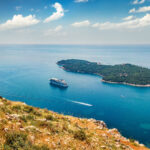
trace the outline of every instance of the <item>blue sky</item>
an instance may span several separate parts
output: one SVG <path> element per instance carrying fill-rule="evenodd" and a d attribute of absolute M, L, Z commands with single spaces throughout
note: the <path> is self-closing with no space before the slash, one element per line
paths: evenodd
<path fill-rule="evenodd" d="M 68 44 L 150 44 L 150 0 L 0 0 L 0 43 L 3 44 Z"/>

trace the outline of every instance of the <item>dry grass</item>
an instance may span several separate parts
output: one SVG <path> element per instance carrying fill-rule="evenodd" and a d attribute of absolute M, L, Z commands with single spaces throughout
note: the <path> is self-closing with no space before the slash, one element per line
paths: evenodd
<path fill-rule="evenodd" d="M 129 150 L 133 149 L 138 150 L 147 150 L 147 148 L 135 141 L 131 141 L 121 136 L 119 132 L 115 129 L 109 130 L 106 126 L 104 122 L 97 121 L 92 119 L 83 119 L 77 118 L 70 116 L 66 116 L 49 111 L 45 109 L 41 109 L 32 107 L 19 102 L 12 102 L 7 100 L 3 98 L 0 98 L 0 150 L 46 150 L 50 149 L 65 150 L 99 150 L 103 149 L 108 150 Z"/>

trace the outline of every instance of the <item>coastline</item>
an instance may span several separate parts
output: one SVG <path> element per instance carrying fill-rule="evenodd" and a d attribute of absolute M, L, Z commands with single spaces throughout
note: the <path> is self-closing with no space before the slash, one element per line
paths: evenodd
<path fill-rule="evenodd" d="M 124 82 L 120 83 L 122 82 L 117 82 L 107 81 L 103 79 L 101 81 L 105 83 L 115 84 L 119 84 L 132 86 L 139 87 L 144 87 L 142 88 L 146 87 L 150 87 L 150 84 L 144 85 L 138 85 Z"/>
<path fill-rule="evenodd" d="M 5 120 L 5 122 L 9 122 L 7 125 L 1 122 L 3 128 L 4 128 L 3 132 L 0 132 L 5 140 L 2 140 L 1 146 L 3 147 L 6 145 L 12 149 L 12 145 L 5 141 L 9 140 L 6 135 L 13 135 L 13 137 L 16 135 L 21 139 L 23 137 L 27 137 L 23 139 L 26 143 L 28 147 L 37 147 L 42 150 L 43 147 L 45 147 L 45 150 L 54 149 L 60 149 L 60 150 L 73 148 L 80 149 L 80 145 L 84 149 L 110 149 L 110 145 L 116 149 L 125 150 L 130 149 L 141 150 L 149 150 L 144 145 L 133 139 L 129 139 L 123 136 L 116 128 L 110 129 L 107 126 L 103 121 L 99 120 L 75 117 L 68 115 L 59 114 L 49 110 L 33 107 L 21 102 L 17 102 L 8 100 L 0 96 L 0 107 L 9 109 L 10 113 L 0 108 L 0 112 L 4 115 L 0 116 L 0 120 Z M 20 147 L 18 138 L 13 138 L 12 144 L 13 143 L 17 143 L 19 148 L 25 149 L 25 145 L 22 147 Z M 11 132 L 13 127 L 13 133 Z M 11 121 L 15 121 L 15 123 Z"/>
<path fill-rule="evenodd" d="M 137 87 L 146 88 L 150 88 L 150 84 L 144 85 L 133 84 L 124 82 L 120 83 L 122 82 L 117 82 L 107 81 L 103 79 L 101 79 L 101 82 L 112 84 L 119 84 L 132 86 Z M 65 67 L 61 66 L 60 67 L 60 68 L 66 71 L 73 72 L 71 71 L 66 69 Z M 94 75 L 98 75 L 96 76 L 104 77 L 100 74 L 91 74 Z M 75 72 L 78 73 L 82 73 L 80 72 Z M 86 74 L 85 72 L 84 74 Z"/>

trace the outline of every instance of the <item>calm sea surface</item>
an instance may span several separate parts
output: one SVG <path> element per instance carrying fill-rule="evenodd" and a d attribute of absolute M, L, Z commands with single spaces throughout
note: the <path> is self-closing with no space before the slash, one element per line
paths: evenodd
<path fill-rule="evenodd" d="M 80 117 L 93 118 L 100 120 L 104 120 L 107 124 L 109 128 L 117 128 L 125 136 L 129 138 L 133 138 L 149 146 L 150 146 L 150 88 L 140 88 L 123 85 L 101 83 L 100 77 L 91 75 L 86 75 L 74 73 L 66 72 L 59 68 L 56 64 L 58 60 L 74 58 L 100 62 L 104 64 L 113 64 L 130 63 L 150 68 L 150 46 L 67 46 L 33 45 L 0 45 L 0 95 L 12 100 L 25 102 L 30 105 L 49 109 L 57 112 L 76 116 Z M 48 79 L 54 77 L 65 79 L 69 85 L 69 88 L 65 90 L 50 86 Z"/>

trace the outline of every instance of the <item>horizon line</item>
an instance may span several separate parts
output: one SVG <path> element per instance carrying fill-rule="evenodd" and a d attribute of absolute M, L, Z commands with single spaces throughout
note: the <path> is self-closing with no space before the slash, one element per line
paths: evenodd
<path fill-rule="evenodd" d="M 150 46 L 150 42 L 148 45 L 148 43 L 142 44 L 56 44 L 42 43 L 6 43 L 8 44 L 4 43 L 0 43 L 0 45 L 45 45 L 60 46 Z"/>

